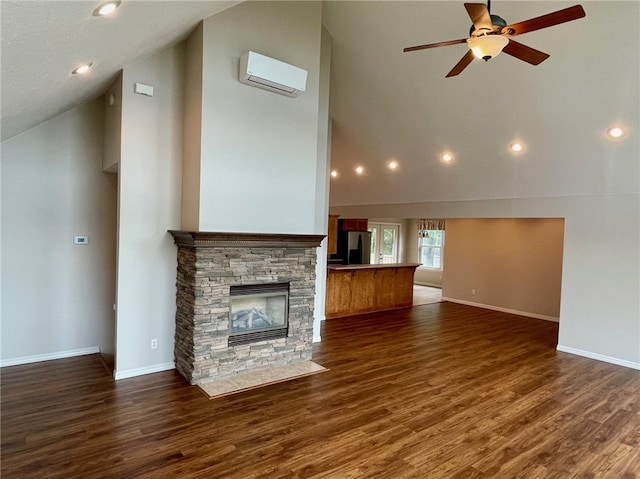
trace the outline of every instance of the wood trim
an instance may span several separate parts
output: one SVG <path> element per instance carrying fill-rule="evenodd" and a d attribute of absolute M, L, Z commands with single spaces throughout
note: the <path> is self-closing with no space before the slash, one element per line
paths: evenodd
<path fill-rule="evenodd" d="M 173 235 L 175 244 L 182 247 L 243 247 L 248 248 L 252 247 L 269 248 L 310 248 L 319 247 L 325 235 L 289 234 L 251 233 L 213 232 L 194 232 L 178 230 L 167 230 Z"/>
<path fill-rule="evenodd" d="M 329 215 L 328 226 L 328 255 L 337 254 L 337 248 L 338 226 L 338 221 L 339 215 Z"/>

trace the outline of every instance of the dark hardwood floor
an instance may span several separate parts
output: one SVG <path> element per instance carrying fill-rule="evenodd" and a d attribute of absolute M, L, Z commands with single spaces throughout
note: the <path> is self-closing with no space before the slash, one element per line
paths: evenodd
<path fill-rule="evenodd" d="M 323 342 L 315 347 L 314 360 L 331 371 L 211 401 L 172 371 L 113 382 L 96 355 L 4 368 L 1 380 L 1 479 L 73 478 L 243 478 L 386 478 L 436 479 L 441 478 L 604 478 L 621 479 L 640 478 L 640 372 L 555 351 L 557 324 L 449 303 L 437 303 L 403 311 L 332 320 L 324 323 Z"/>

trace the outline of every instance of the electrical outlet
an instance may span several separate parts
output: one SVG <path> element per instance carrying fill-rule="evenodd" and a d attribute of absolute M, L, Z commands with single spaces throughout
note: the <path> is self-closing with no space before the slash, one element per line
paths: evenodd
<path fill-rule="evenodd" d="M 476 294 L 476 290 L 474 289 L 472 289 L 471 292 L 472 295 L 475 295 Z"/>
<path fill-rule="evenodd" d="M 152 339 L 151 342 L 151 349 L 157 349 L 158 345 L 158 340 L 156 339 Z"/>

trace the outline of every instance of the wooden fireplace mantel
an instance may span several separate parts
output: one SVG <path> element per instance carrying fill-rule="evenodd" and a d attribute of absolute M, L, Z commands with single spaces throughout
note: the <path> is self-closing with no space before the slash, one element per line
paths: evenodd
<path fill-rule="evenodd" d="M 176 230 L 168 230 L 173 236 L 176 245 L 186 247 L 248 247 L 271 248 L 306 248 L 319 247 L 325 235 L 289 234 L 256 233 L 212 232 L 200 232 Z"/>

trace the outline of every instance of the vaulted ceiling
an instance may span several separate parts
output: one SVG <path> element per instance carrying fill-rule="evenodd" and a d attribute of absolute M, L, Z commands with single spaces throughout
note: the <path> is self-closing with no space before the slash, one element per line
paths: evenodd
<path fill-rule="evenodd" d="M 0 9 L 2 42 L 1 55 L 1 88 L 2 140 L 9 138 L 67 110 L 102 95 L 121 69 L 125 66 L 155 53 L 185 38 L 195 27 L 200 20 L 239 3 L 239 1 L 123 1 L 120 7 L 111 17 L 93 17 L 93 10 L 106 1 L 0 0 Z M 80 63 L 93 62 L 91 73 L 86 76 L 72 76 L 71 71 Z"/>
<path fill-rule="evenodd" d="M 331 107 L 333 122 L 332 166 L 340 175 L 331 182 L 331 205 L 396 203 L 499 198 L 560 196 L 638 191 L 639 175 L 638 160 L 640 2 L 583 2 L 586 18 L 518 36 L 516 40 L 551 55 L 537 67 L 503 54 L 487 62 L 476 60 L 457 77 L 444 78 L 467 50 L 463 44 L 407 53 L 401 52 L 404 47 L 467 37 L 471 23 L 462 2 L 389 2 L 331 2 L 324 5 L 324 23 L 333 36 Z M 492 1 L 490 10 L 512 24 L 576 4 L 568 2 Z M 628 135 L 622 142 L 607 141 L 604 130 L 617 123 L 627 126 Z M 518 156 L 510 153 L 507 146 L 517 139 L 526 147 Z M 447 165 L 439 159 L 447 150 L 455 158 Z M 400 167 L 392 173 L 385 164 L 394 158 Z M 353 168 L 359 164 L 365 167 L 365 175 L 357 176 Z"/>
<path fill-rule="evenodd" d="M 621 154 L 626 157 L 638 153 L 640 2 L 583 2 L 586 18 L 519 36 L 520 42 L 552 55 L 537 67 L 503 54 L 487 62 L 474 61 L 459 77 L 444 78 L 467 50 L 464 44 L 403 54 L 403 47 L 467 37 L 471 23 L 461 1 L 340 1 L 324 3 L 323 22 L 333 39 L 331 98 L 333 125 L 332 167 L 340 174 L 331 184 L 331 204 L 372 203 L 475 199 L 490 189 L 495 197 L 573 194 L 637 191 L 639 178 L 602 168 L 574 187 L 565 181 L 569 174 L 581 171 L 582 157 L 595 154 L 613 161 Z M 2 43 L 1 62 L 2 139 L 9 138 L 72 107 L 101 96 L 121 68 L 184 39 L 200 20 L 239 2 L 171 1 L 124 1 L 114 18 L 96 18 L 91 13 L 101 2 L 73 1 L 60 2 L 1 0 Z M 568 2 L 493 1 L 492 10 L 511 24 L 573 5 Z M 613 147 L 604 137 L 606 127 L 618 123 L 627 127 L 628 137 Z M 85 60 L 95 63 L 88 77 L 71 76 L 70 70 Z M 509 153 L 508 145 L 518 139 L 526 148 L 518 157 Z M 445 165 L 439 158 L 447 151 L 453 155 L 453 162 Z M 400 166 L 391 173 L 385 165 L 394 158 Z M 357 176 L 352 169 L 359 164 L 365 167 L 365 175 Z"/>

